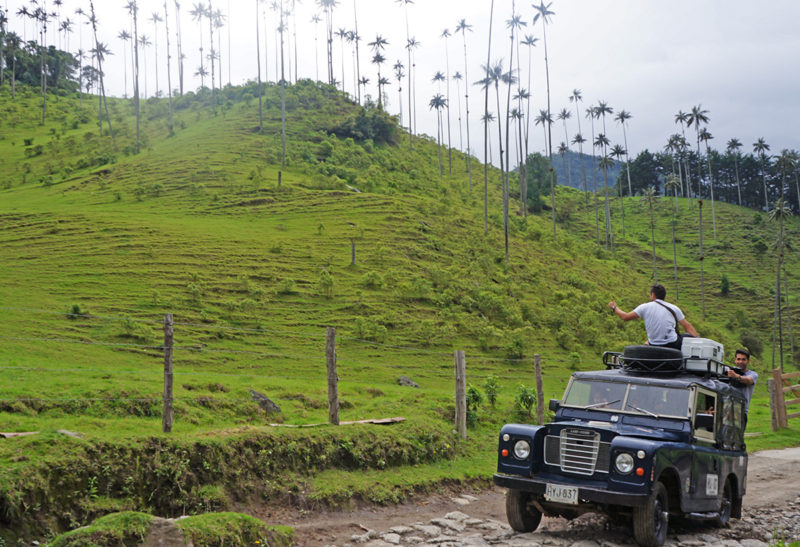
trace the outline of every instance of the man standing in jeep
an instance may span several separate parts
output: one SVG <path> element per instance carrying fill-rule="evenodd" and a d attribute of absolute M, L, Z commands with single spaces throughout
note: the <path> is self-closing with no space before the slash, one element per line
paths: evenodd
<path fill-rule="evenodd" d="M 666 288 L 660 284 L 654 284 L 650 289 L 650 297 L 651 301 L 640 305 L 630 312 L 626 312 L 619 308 L 614 300 L 608 303 L 610 309 L 624 321 L 640 318 L 644 319 L 649 345 L 670 347 L 681 350 L 681 338 L 678 333 L 678 325 L 682 326 L 691 336 L 698 337 L 698 333 L 685 317 L 681 310 L 675 305 L 664 302 L 666 295 Z"/>
<path fill-rule="evenodd" d="M 749 351 L 745 348 L 740 348 L 736 350 L 734 359 L 736 370 L 728 367 L 727 376 L 732 379 L 731 385 L 743 394 L 746 400 L 745 405 L 745 415 L 749 409 L 749 405 L 758 375 L 755 371 L 748 369 L 750 357 Z"/>

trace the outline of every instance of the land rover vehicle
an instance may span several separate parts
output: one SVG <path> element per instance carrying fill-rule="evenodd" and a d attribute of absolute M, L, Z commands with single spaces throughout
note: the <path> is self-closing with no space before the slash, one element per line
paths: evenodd
<path fill-rule="evenodd" d="M 500 433 L 495 484 L 508 488 L 505 510 L 512 529 L 525 533 L 536 529 L 543 515 L 572 518 L 586 512 L 603 512 L 619 523 L 623 518 L 632 521 L 635 540 L 643 546 L 664 544 L 670 515 L 714 521 L 724 527 L 730 518 L 740 518 L 746 480 L 748 458 L 744 441 L 744 397 L 724 378 L 720 361 L 708 359 L 704 368 L 695 366 L 703 359 L 690 360 L 678 350 L 630 345 L 623 354 L 604 354 L 605 370 L 573 373 L 561 400 L 551 400 L 550 409 L 556 413 L 552 422 L 545 425 L 507 424 Z M 694 363 L 696 371 L 687 370 L 686 361 Z"/>

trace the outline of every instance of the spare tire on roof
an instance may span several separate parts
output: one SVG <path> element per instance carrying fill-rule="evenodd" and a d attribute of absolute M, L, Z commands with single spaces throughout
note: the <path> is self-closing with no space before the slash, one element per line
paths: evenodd
<path fill-rule="evenodd" d="M 683 355 L 681 351 L 673 348 L 657 346 L 641 345 L 635 345 L 631 346 L 626 346 L 621 359 L 624 368 L 628 370 L 659 373 L 664 373 L 675 372 L 683 369 Z"/>

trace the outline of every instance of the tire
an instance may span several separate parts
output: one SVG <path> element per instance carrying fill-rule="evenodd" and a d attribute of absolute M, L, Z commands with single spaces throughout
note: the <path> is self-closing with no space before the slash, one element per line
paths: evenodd
<path fill-rule="evenodd" d="M 657 372 L 674 372 L 680 370 L 683 366 L 683 355 L 681 351 L 673 348 L 659 346 L 641 345 L 626 346 L 623 353 L 623 362 L 626 369 Z"/>
<path fill-rule="evenodd" d="M 532 495 L 530 493 L 517 490 L 508 490 L 506 497 L 506 513 L 508 522 L 512 529 L 518 532 L 526 533 L 535 531 L 541 522 L 542 514 L 537 508 L 530 503 Z"/>
<path fill-rule="evenodd" d="M 633 513 L 633 529 L 636 542 L 643 547 L 650 547 L 663 545 L 665 541 L 668 527 L 668 497 L 666 488 L 660 481 L 654 485 L 653 492 L 645 504 L 634 508 Z"/>
<path fill-rule="evenodd" d="M 719 516 L 714 521 L 715 525 L 721 528 L 726 527 L 731 517 L 734 500 L 733 499 L 733 487 L 730 479 L 727 479 L 723 488 L 723 491 Z"/>

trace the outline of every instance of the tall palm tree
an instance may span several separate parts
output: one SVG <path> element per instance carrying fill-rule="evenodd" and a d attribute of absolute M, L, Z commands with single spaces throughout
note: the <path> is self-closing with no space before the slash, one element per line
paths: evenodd
<path fill-rule="evenodd" d="M 613 233 L 611 227 L 611 218 L 609 200 L 608 175 L 608 170 L 613 167 L 613 159 L 605 151 L 610 143 L 609 139 L 601 132 L 594 141 L 594 146 L 600 149 L 601 153 L 601 158 L 599 164 L 600 169 L 603 171 L 604 177 L 605 199 L 605 243 L 606 249 L 613 250 Z"/>
<path fill-rule="evenodd" d="M 134 50 L 134 72 L 133 79 L 134 105 L 136 121 L 136 152 L 139 153 L 140 149 L 140 121 L 141 115 L 139 85 L 139 66 L 138 43 L 138 4 L 136 0 L 129 0 L 126 7 L 132 20 L 134 33 L 132 37 L 132 43 Z"/>
<path fill-rule="evenodd" d="M 517 84 L 518 91 L 517 95 L 519 98 L 519 78 L 515 76 L 514 71 L 515 47 L 517 52 L 517 74 L 519 71 L 518 30 L 527 25 L 516 12 L 516 1 L 512 0 L 512 17 L 506 21 L 506 27 L 511 31 L 510 40 L 509 70 L 504 76 L 504 81 L 507 85 L 506 110 L 506 164 L 504 210 L 504 226 L 506 245 L 505 261 L 508 265 L 508 214 L 510 206 L 510 158 L 511 140 L 509 132 L 509 127 L 513 117 L 511 113 L 512 97 L 512 85 Z M 520 176 L 524 170 L 522 166 L 522 158 L 520 153 L 518 161 Z"/>
<path fill-rule="evenodd" d="M 316 81 L 319 81 L 319 73 L 318 50 L 318 23 L 322 20 L 319 14 L 313 14 L 311 21 L 314 25 L 314 39 L 315 55 Z"/>
<path fill-rule="evenodd" d="M 452 75 L 452 79 L 456 82 L 457 91 L 456 89 L 458 99 L 457 103 L 458 105 L 458 117 L 459 139 L 459 151 L 463 153 L 464 152 L 463 143 L 463 133 L 462 114 L 461 101 L 460 99 L 461 95 L 460 88 L 461 82 L 463 78 L 462 74 L 458 70 Z"/>
<path fill-rule="evenodd" d="M 125 45 L 127 43 L 130 41 L 131 37 L 127 30 L 122 30 L 117 36 L 117 38 L 123 41 L 123 57 L 124 79 L 124 96 L 126 99 L 128 95 L 127 90 L 127 57 Z"/>
<path fill-rule="evenodd" d="M 223 76 L 222 53 L 222 30 L 225 26 L 226 15 L 219 9 L 215 9 L 210 19 L 213 24 L 214 29 L 217 31 L 217 44 L 216 57 L 218 69 L 218 87 L 221 91 L 223 87 Z M 228 69 L 230 80 L 230 65 Z M 228 51 L 230 57 L 230 50 L 229 52 Z"/>
<path fill-rule="evenodd" d="M 776 290 L 775 311 L 778 321 L 778 333 L 780 364 L 780 370 L 783 374 L 783 345 L 782 322 L 781 297 L 781 272 L 783 265 L 784 253 L 787 247 L 785 239 L 784 228 L 784 223 L 791 215 L 791 211 L 782 195 L 775 203 L 774 209 L 770 210 L 768 214 L 768 219 L 778 223 L 778 234 L 775 245 L 777 260 Z M 775 365 L 774 360 L 774 347 L 773 350 L 773 369 Z"/>
<path fill-rule="evenodd" d="M 738 200 L 738 205 L 742 207 L 741 186 L 738 163 L 740 158 L 740 150 L 743 144 L 736 138 L 731 138 L 727 143 L 726 150 L 734 159 L 737 186 Z"/>
<path fill-rule="evenodd" d="M 675 299 L 677 301 L 679 297 L 678 268 L 677 265 L 676 239 L 675 234 L 675 214 L 677 210 L 677 196 L 678 190 L 682 185 L 680 180 L 676 175 L 672 174 L 666 177 L 665 186 L 664 185 L 665 191 L 672 190 L 676 207 L 671 208 L 672 216 L 671 224 L 672 232 L 673 264 Z"/>
<path fill-rule="evenodd" d="M 691 175 L 688 162 L 688 156 L 685 155 L 686 147 L 685 124 L 688 122 L 689 114 L 681 110 L 674 116 L 675 123 L 680 124 L 683 141 L 681 151 L 684 162 L 684 172 L 686 176 L 686 182 L 687 196 L 691 200 L 692 196 Z"/>
<path fill-rule="evenodd" d="M 416 79 L 416 55 L 415 50 L 422 45 L 414 36 L 407 40 L 406 48 L 408 52 L 409 66 L 408 65 L 409 122 L 409 143 L 410 149 L 413 149 L 416 133 Z"/>
<path fill-rule="evenodd" d="M 489 35 L 487 51 L 487 61 L 485 68 L 487 74 L 485 80 L 484 92 L 485 108 L 483 119 L 484 125 L 484 234 L 488 234 L 488 149 L 488 143 L 489 137 L 488 133 L 489 113 L 488 105 L 489 103 L 489 74 L 491 59 L 492 29 L 493 24 L 494 0 L 491 0 L 490 8 L 489 29 Z M 467 132 L 468 150 L 469 148 L 469 104 L 467 95 Z M 466 74 L 466 44 L 465 46 L 465 76 Z M 465 33 L 462 33 L 465 41 Z"/>
<path fill-rule="evenodd" d="M 625 237 L 625 222 L 624 201 L 622 185 L 618 181 L 617 185 L 619 194 L 621 211 L 622 229 L 622 236 Z M 616 161 L 620 161 L 622 157 L 627 156 L 627 151 L 620 145 L 618 144 L 613 146 L 609 154 L 610 155 L 615 158 Z"/>
<path fill-rule="evenodd" d="M 648 206 L 649 212 L 651 232 L 652 254 L 653 263 L 654 283 L 658 283 L 656 254 L 655 245 L 655 237 L 653 209 L 658 200 L 655 188 L 650 186 L 641 193 L 641 202 Z"/>
<path fill-rule="evenodd" d="M 700 147 L 700 126 L 709 123 L 710 119 L 707 110 L 703 109 L 701 105 L 693 106 L 688 114 L 686 122 L 688 127 L 694 125 L 696 133 L 697 151 L 698 190 L 698 195 L 702 195 L 702 174 L 701 170 L 702 166 Z"/>
<path fill-rule="evenodd" d="M 769 156 L 765 153 L 770 150 L 770 146 L 766 142 L 764 138 L 760 137 L 753 145 L 754 154 L 758 155 L 761 161 L 761 171 L 763 183 L 765 210 L 768 210 L 768 197 L 766 177 L 769 164 Z"/>
<path fill-rule="evenodd" d="M 356 71 L 356 82 L 358 102 L 361 105 L 360 72 L 360 58 L 359 43 L 361 38 L 358 32 L 357 13 L 357 0 L 353 0 L 354 16 L 354 20 L 353 39 L 355 51 Z"/>
<path fill-rule="evenodd" d="M 629 195 L 633 195 L 631 183 L 627 140 L 626 129 L 626 122 L 633 117 L 630 113 L 623 109 L 619 111 L 615 117 L 615 120 L 622 126 L 624 139 L 625 155 L 627 178 L 629 193 Z"/>
<path fill-rule="evenodd" d="M 263 93 L 261 75 L 261 58 L 260 36 L 259 7 L 259 0 L 255 0 L 256 14 L 255 20 L 256 32 L 257 71 L 258 96 L 259 108 L 259 133 L 263 132 Z"/>
<path fill-rule="evenodd" d="M 147 66 L 147 48 L 152 45 L 152 43 L 149 38 L 146 34 L 141 34 L 139 37 L 139 45 L 142 49 L 143 56 L 144 62 L 144 94 L 145 100 L 148 96 L 148 87 L 147 83 L 148 79 L 147 77 L 148 73 Z"/>
<path fill-rule="evenodd" d="M 204 63 L 205 58 L 204 55 L 203 34 L 202 25 L 203 24 L 206 11 L 205 5 L 201 3 L 195 3 L 193 9 L 189 12 L 194 21 L 198 23 L 200 34 L 200 44 L 199 48 L 200 56 L 200 65 L 195 75 L 201 75 L 201 88 L 205 88 L 205 74 L 207 74 Z"/>
<path fill-rule="evenodd" d="M 378 108 L 383 109 L 382 97 L 383 95 L 382 90 L 381 69 L 381 65 L 387 60 L 382 54 L 382 52 L 389 43 L 385 38 L 378 34 L 373 42 L 369 42 L 368 45 L 373 49 L 373 54 L 372 63 L 377 64 L 378 74 Z"/>
<path fill-rule="evenodd" d="M 440 36 L 445 40 L 446 78 L 446 96 L 447 122 L 448 144 L 448 164 L 449 174 L 452 174 L 452 149 L 451 136 L 450 113 L 450 79 L 449 56 L 449 42 L 448 38 L 452 35 L 448 29 L 444 29 Z"/>
<path fill-rule="evenodd" d="M 446 107 L 447 101 L 445 97 L 440 93 L 438 93 L 430 100 L 429 107 L 436 110 L 437 116 L 437 135 L 439 174 L 442 178 L 443 172 L 441 145 L 443 128 L 442 115 L 442 109 Z"/>
<path fill-rule="evenodd" d="M 334 34 L 339 38 L 340 43 L 341 57 L 342 91 L 345 92 L 345 59 L 344 50 L 345 52 L 344 42 L 349 32 L 345 29 L 340 27 Z"/>
<path fill-rule="evenodd" d="M 214 46 L 214 35 L 213 31 L 214 27 L 214 12 L 211 0 L 209 0 L 207 9 L 205 11 L 204 15 L 208 21 L 209 27 L 209 51 L 208 56 L 211 66 L 211 77 L 212 99 L 212 103 L 216 108 L 216 96 L 215 73 L 215 63 L 217 56 L 217 52 Z"/>
<path fill-rule="evenodd" d="M 181 22 L 180 13 L 180 4 L 178 0 L 174 0 L 174 3 L 176 11 L 176 35 L 177 41 L 176 45 L 177 49 L 179 85 L 179 91 L 181 95 L 183 95 L 184 87 L 184 67 L 183 63 L 184 57 L 182 49 L 182 39 L 180 23 Z"/>
<path fill-rule="evenodd" d="M 93 0 L 90 0 L 90 11 L 91 15 L 89 20 L 92 26 L 95 46 L 92 51 L 97 61 L 100 87 L 100 99 L 105 109 L 105 115 L 107 122 L 109 133 L 113 142 L 114 136 L 109 114 L 104 85 L 104 76 L 102 68 L 102 63 L 106 55 L 111 54 L 106 45 L 98 40 L 97 33 L 97 20 L 93 4 Z M 102 130 L 102 117 L 100 117 L 99 124 Z"/>
<path fill-rule="evenodd" d="M 527 88 L 529 92 L 526 99 L 525 114 L 526 121 L 525 122 L 525 162 L 526 164 L 529 154 L 529 149 L 530 123 L 532 111 L 530 105 L 531 96 L 533 95 L 531 82 L 533 73 L 532 66 L 533 49 L 538 41 L 539 40 L 531 35 L 526 35 L 521 44 L 527 46 L 528 50 Z"/>
<path fill-rule="evenodd" d="M 154 28 L 155 68 L 155 75 L 156 87 L 155 96 L 158 97 L 160 96 L 160 89 L 158 75 L 158 23 L 164 22 L 162 16 L 157 12 L 153 12 L 151 16 L 150 20 L 153 24 Z"/>
<path fill-rule="evenodd" d="M 583 160 L 583 144 L 587 141 L 579 131 L 572 139 L 571 144 L 577 144 L 579 149 L 580 161 L 583 184 L 583 190 L 586 196 L 587 204 L 589 199 L 589 194 L 587 186 L 587 180 L 586 173 L 585 164 Z"/>
<path fill-rule="evenodd" d="M 279 7 L 279 27 L 278 27 L 280 38 L 280 82 L 281 104 L 281 133 L 282 147 L 281 166 L 284 170 L 286 166 L 286 108 L 285 95 L 286 85 L 284 55 L 284 33 L 286 29 L 286 25 L 284 20 L 285 14 L 283 7 L 283 0 L 280 0 Z M 332 76 L 332 58 L 330 67 Z M 329 34 L 329 38 L 331 38 L 333 34 Z M 334 2 L 335 6 L 335 0 L 329 0 Z"/>
<path fill-rule="evenodd" d="M 464 100 L 465 104 L 465 119 L 467 142 L 467 152 L 466 156 L 469 190 L 471 191 L 472 184 L 471 169 L 471 151 L 470 136 L 469 115 L 470 111 L 469 104 L 469 84 L 466 83 Z M 461 32 L 463 41 L 464 59 L 464 78 L 465 82 L 469 82 L 468 76 L 467 47 L 466 32 L 472 32 L 472 26 L 466 23 L 465 19 L 461 18 L 458 23 L 455 30 L 456 33 Z M 493 0 L 492 1 L 492 14 L 493 12 Z M 488 230 L 487 225 L 484 230 Z M 487 58 L 487 64 L 490 62 Z"/>
<path fill-rule="evenodd" d="M 578 103 L 582 101 L 582 92 L 578 89 L 574 89 L 572 93 L 569 97 L 569 101 L 575 104 L 576 112 L 576 118 L 578 126 L 578 132 L 571 142 L 574 144 L 578 144 L 579 150 L 581 169 L 583 182 L 583 190 L 586 195 L 588 205 L 588 200 L 587 181 L 584 162 L 583 159 L 583 150 L 582 146 L 586 139 L 582 137 L 580 122 L 580 113 Z"/>
<path fill-rule="evenodd" d="M 544 55 L 546 74 L 547 108 L 548 118 L 550 118 L 551 109 L 550 102 L 550 90 L 549 67 L 546 33 L 547 24 L 550 22 L 550 16 L 555 14 L 549 9 L 553 2 L 546 4 L 541 0 L 540 6 L 532 5 L 538 11 L 533 20 L 534 25 L 541 18 L 543 31 Z M 555 238 L 556 230 L 555 186 L 554 183 L 554 172 L 552 154 L 552 139 L 549 133 L 551 130 L 551 124 L 548 124 L 548 154 L 550 162 L 551 198 L 553 233 Z"/>
<path fill-rule="evenodd" d="M 571 112 L 565 108 L 562 108 L 560 112 L 557 115 L 557 119 L 562 121 L 565 133 L 565 140 L 561 143 L 565 148 L 564 155 L 569 151 L 569 137 L 567 125 L 567 120 L 571 118 Z M 568 185 L 572 188 L 571 173 L 571 163 L 564 162 L 568 177 Z"/>
<path fill-rule="evenodd" d="M 403 120 L 402 95 L 402 81 L 405 75 L 403 71 L 405 67 L 399 58 L 393 67 L 395 72 L 395 76 L 397 80 L 398 86 L 398 94 L 399 102 L 398 100 L 399 110 L 399 122 L 402 127 Z"/>
<path fill-rule="evenodd" d="M 518 107 L 512 110 L 513 118 L 517 121 L 518 129 L 518 147 L 519 167 L 518 171 L 519 177 L 520 207 L 523 218 L 527 218 L 527 155 L 523 133 L 523 124 L 525 117 L 522 105 L 523 101 L 529 100 L 530 94 L 525 88 L 518 88 L 518 92 L 514 95 L 514 100 L 517 101 Z"/>
<path fill-rule="evenodd" d="M 700 131 L 699 138 L 705 143 L 706 151 L 706 155 L 710 190 L 712 210 L 712 223 L 714 240 L 716 240 L 716 230 L 714 201 L 714 186 L 710 158 L 710 150 L 708 141 L 714 138 L 705 127 Z"/>
<path fill-rule="evenodd" d="M 414 0 L 395 0 L 395 2 L 402 5 L 404 9 L 406 32 L 406 45 L 408 56 L 408 90 L 409 118 L 408 122 L 409 134 L 409 143 L 410 149 L 413 149 L 415 131 L 414 123 L 416 119 L 416 106 L 412 96 L 414 89 L 413 81 L 415 76 L 414 72 L 416 67 L 413 58 L 413 49 L 419 46 L 415 39 L 412 47 L 412 38 L 410 34 L 409 13 L 408 7 Z"/>
<path fill-rule="evenodd" d="M 499 93 L 499 84 L 503 79 L 504 73 L 502 59 L 489 66 L 484 66 L 485 78 L 481 81 L 488 91 L 489 86 L 494 86 L 495 91 L 497 111 L 501 112 Z M 502 135 L 502 121 L 500 116 L 497 117 L 498 135 L 498 143 L 501 177 L 501 183 L 505 185 L 505 172 L 506 166 L 504 162 L 503 133 Z"/>
<path fill-rule="evenodd" d="M 328 83 L 332 84 L 334 78 L 333 71 L 333 11 L 338 4 L 338 0 L 317 0 L 318 6 L 322 8 L 325 15 L 326 25 L 327 58 L 328 76 Z"/>
<path fill-rule="evenodd" d="M 5 11 L 0 10 L 0 88 L 4 83 L 4 78 L 5 74 L 4 69 L 6 65 L 5 53 L 6 47 L 5 43 L 6 41 L 6 26 L 8 22 L 8 18 L 7 14 L 8 10 L 6 6 Z"/>
<path fill-rule="evenodd" d="M 598 244 L 600 243 L 598 205 L 597 182 L 597 172 L 595 148 L 594 144 L 595 142 L 594 120 L 598 118 L 597 107 L 591 106 L 585 110 L 586 117 L 590 119 L 591 133 L 591 139 L 590 143 L 592 151 L 592 178 L 593 184 L 594 204 L 596 220 L 596 233 Z"/>
<path fill-rule="evenodd" d="M 169 132 L 170 136 L 174 134 L 173 111 L 172 96 L 171 73 L 171 55 L 169 33 L 169 22 L 167 0 L 164 0 L 163 8 L 164 10 L 164 18 L 167 53 L 167 74 L 168 96 L 169 118 Z"/>

